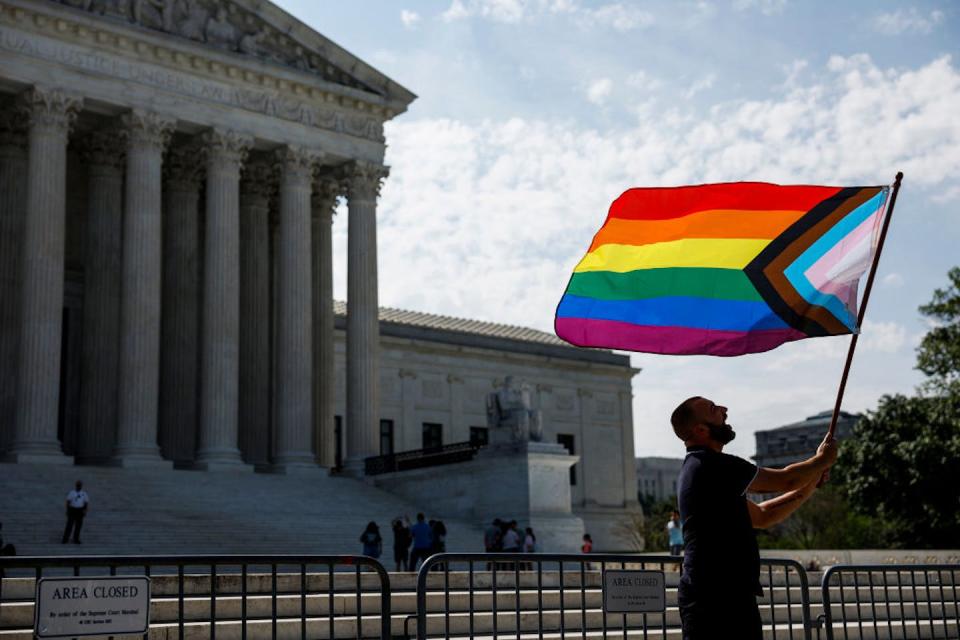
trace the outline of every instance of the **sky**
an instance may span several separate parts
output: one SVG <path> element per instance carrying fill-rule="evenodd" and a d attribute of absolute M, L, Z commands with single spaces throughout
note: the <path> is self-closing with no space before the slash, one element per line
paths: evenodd
<path fill-rule="evenodd" d="M 940 2 L 749 0 L 619 2 L 575 0 L 363 0 L 355 2 L 277 1 L 284 9 L 418 95 L 416 102 L 386 126 L 386 162 L 392 167 L 378 206 L 380 302 L 383 306 L 552 330 L 554 312 L 570 274 L 604 220 L 610 203 L 627 188 L 754 180 L 794 184 L 869 185 L 890 183 L 898 170 L 905 174 L 842 408 L 857 412 L 873 408 L 884 393 L 911 393 L 922 379 L 914 368 L 916 346 L 930 324 L 918 312 L 960 257 L 960 3 Z M 732 358 L 631 354 L 632 365 L 643 370 L 632 381 L 636 456 L 682 456 L 684 450 L 669 428 L 669 412 L 688 395 L 704 395 L 729 408 L 728 420 L 739 434 L 726 450 L 745 457 L 755 454 L 754 431 L 788 424 L 833 407 L 850 337 L 803 340 L 766 353 Z M 335 219 L 335 296 L 346 299 L 346 214 L 342 210 Z"/>

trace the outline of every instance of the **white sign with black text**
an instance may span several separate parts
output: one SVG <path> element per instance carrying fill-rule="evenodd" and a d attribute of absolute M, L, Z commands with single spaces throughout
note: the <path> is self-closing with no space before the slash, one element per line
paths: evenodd
<path fill-rule="evenodd" d="M 139 634 L 145 633 L 149 627 L 150 581 L 148 577 L 110 577 L 72 578 L 43 578 L 36 584 L 35 633 L 37 638 L 77 637 L 81 636 Z"/>
<path fill-rule="evenodd" d="M 608 613 L 643 613 L 664 612 L 666 607 L 665 588 L 665 577 L 663 571 L 633 570 L 606 570 L 603 575 L 603 610 Z"/>

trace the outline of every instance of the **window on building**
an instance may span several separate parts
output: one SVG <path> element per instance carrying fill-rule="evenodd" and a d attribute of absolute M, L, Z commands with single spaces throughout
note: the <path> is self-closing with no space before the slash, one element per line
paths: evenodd
<path fill-rule="evenodd" d="M 472 446 L 479 447 L 486 446 L 489 442 L 489 435 L 488 428 L 484 427 L 470 427 L 470 443 Z"/>
<path fill-rule="evenodd" d="M 570 455 L 575 455 L 575 436 L 568 434 L 557 434 L 557 442 L 565 447 Z M 576 464 L 570 468 L 570 485 L 574 487 L 577 483 Z"/>
<path fill-rule="evenodd" d="M 380 455 L 390 455 L 394 453 L 394 420 L 382 419 L 380 421 Z"/>
<path fill-rule="evenodd" d="M 443 443 L 442 432 L 442 424 L 438 423 L 423 423 L 422 440 L 422 448 L 425 449 L 437 448 L 442 447 Z"/>

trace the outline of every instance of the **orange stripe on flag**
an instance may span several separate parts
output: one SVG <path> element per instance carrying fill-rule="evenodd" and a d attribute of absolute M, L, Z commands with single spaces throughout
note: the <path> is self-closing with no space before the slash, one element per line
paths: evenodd
<path fill-rule="evenodd" d="M 807 212 L 802 210 L 745 211 L 740 210 L 709 210 L 692 213 L 680 218 L 653 220 L 630 220 L 610 217 L 594 238 L 589 251 L 606 244 L 641 245 L 691 238 L 704 239 L 774 239 Z"/>

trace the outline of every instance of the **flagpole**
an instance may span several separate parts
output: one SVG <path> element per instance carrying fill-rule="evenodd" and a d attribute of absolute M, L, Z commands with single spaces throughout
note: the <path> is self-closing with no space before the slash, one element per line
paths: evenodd
<path fill-rule="evenodd" d="M 865 287 L 863 299 L 857 318 L 857 329 L 861 328 L 884 244 L 903 176 L 903 172 L 898 172 L 896 175 L 889 204 L 880 233 L 876 254 L 871 266 Z M 859 335 L 859 331 L 852 335 L 831 421 L 827 433 L 828 437 L 834 437 L 847 381 Z"/>

